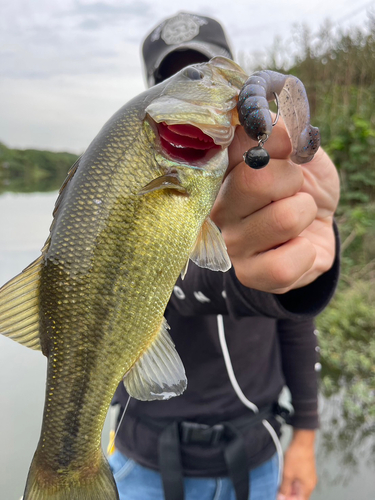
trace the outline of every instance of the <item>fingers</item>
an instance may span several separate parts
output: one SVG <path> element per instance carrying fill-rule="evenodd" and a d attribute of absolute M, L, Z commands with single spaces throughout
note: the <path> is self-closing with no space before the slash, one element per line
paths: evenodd
<path fill-rule="evenodd" d="M 302 191 L 307 192 L 313 195 L 319 208 L 318 217 L 323 218 L 331 216 L 335 211 L 338 204 L 340 192 L 340 183 L 338 173 L 332 161 L 322 148 L 319 149 L 311 162 L 302 166 L 304 178 L 304 182 L 302 187 Z"/>
<path fill-rule="evenodd" d="M 274 293 L 283 293 L 288 290 L 310 270 L 316 259 L 316 250 L 309 238 L 299 236 L 315 219 L 317 208 L 312 197 L 305 193 L 297 193 L 292 196 L 269 204 L 235 223 L 224 224 L 221 228 L 226 245 L 238 279 L 245 286 Z"/>
<path fill-rule="evenodd" d="M 267 205 L 278 200 L 292 196 L 300 190 L 303 184 L 304 179 L 301 167 L 288 160 L 271 160 L 265 169 L 259 170 L 255 170 L 250 168 L 243 162 L 236 166 L 226 177 L 220 191 L 211 214 L 217 224 L 221 227 L 227 224 L 234 223 L 240 218 L 244 218 Z"/>
<path fill-rule="evenodd" d="M 284 293 L 295 287 L 296 282 L 300 280 L 304 275 L 310 271 L 315 261 L 316 251 L 314 247 L 308 239 L 299 237 L 289 241 L 277 248 L 266 252 L 257 254 L 247 258 L 241 256 L 232 259 L 233 264 L 238 280 L 246 287 L 278 294 Z"/>
<path fill-rule="evenodd" d="M 310 430 L 296 429 L 293 435 L 293 438 L 284 456 L 284 465 L 282 482 L 280 486 L 278 500 L 308 500 L 310 497 L 317 483 L 314 446 L 315 438 L 315 430 Z"/>
<path fill-rule="evenodd" d="M 308 492 L 304 490 L 306 489 L 301 485 L 300 481 L 296 480 L 297 481 L 284 480 L 280 488 L 277 498 L 277 500 L 309 500 L 313 490 Z"/>
<path fill-rule="evenodd" d="M 284 477 L 281 485 L 280 486 L 278 495 L 276 500 L 308 500 L 313 490 L 307 492 L 300 480 Z"/>
<path fill-rule="evenodd" d="M 271 134 L 265 145 L 265 147 L 272 158 L 279 159 L 284 159 L 288 158 L 292 150 L 291 143 L 284 124 L 281 117 L 275 126 L 274 126 Z M 248 137 L 243 127 L 237 127 L 233 141 L 229 148 L 229 157 L 230 159 L 228 171 L 229 171 L 238 164 L 243 161 L 243 155 L 248 149 L 257 145 L 257 143 Z"/>
<path fill-rule="evenodd" d="M 267 251 L 273 249 L 281 251 L 280 245 L 298 237 L 302 231 L 306 228 L 314 221 L 317 210 L 316 205 L 312 197 L 305 193 L 297 193 L 293 196 L 281 199 L 264 207 L 260 210 L 256 211 L 249 216 L 241 220 L 236 224 L 232 224 L 222 229 L 230 255 L 234 260 L 238 255 L 245 256 L 249 256 Z M 242 239 L 238 239 L 239 234 L 243 235 Z"/>
<path fill-rule="evenodd" d="M 221 230 L 238 279 L 244 286 L 274 293 L 282 293 L 288 290 L 310 270 L 316 258 L 316 250 L 307 237 L 300 237 L 301 233 L 312 224 L 316 216 L 317 208 L 312 195 L 300 191 L 304 181 L 301 167 L 288 160 L 271 160 L 267 168 L 259 171 L 253 170 L 242 163 L 230 172 L 224 182 L 211 213 L 211 217 Z"/>
<path fill-rule="evenodd" d="M 266 144 L 271 157 L 270 161 L 266 168 L 259 170 L 250 169 L 244 162 L 242 156 L 245 151 L 257 144 L 249 139 L 241 127 L 237 128 L 235 137 L 230 148 L 230 165 L 211 213 L 211 217 L 221 230 L 238 279 L 245 286 L 272 293 L 283 293 L 309 284 L 322 274 L 331 268 L 336 252 L 332 220 L 333 213 L 337 205 L 339 196 L 339 182 L 337 172 L 332 162 L 323 150 L 319 149 L 313 160 L 305 165 L 297 165 L 290 160 L 291 144 L 283 122 L 279 120 Z"/>

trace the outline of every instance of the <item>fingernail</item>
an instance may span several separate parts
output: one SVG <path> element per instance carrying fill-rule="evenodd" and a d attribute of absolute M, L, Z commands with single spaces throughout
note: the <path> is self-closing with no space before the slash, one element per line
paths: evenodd
<path fill-rule="evenodd" d="M 284 494 L 280 494 L 280 492 L 277 497 L 277 500 L 286 500 L 286 496 Z"/>

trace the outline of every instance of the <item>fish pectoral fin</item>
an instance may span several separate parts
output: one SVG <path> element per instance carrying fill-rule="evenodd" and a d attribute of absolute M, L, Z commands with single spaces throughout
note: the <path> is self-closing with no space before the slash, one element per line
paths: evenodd
<path fill-rule="evenodd" d="M 204 222 L 192 253 L 191 253 L 190 258 L 196 265 L 215 271 L 220 271 L 224 272 L 231 268 L 231 263 L 224 240 L 220 231 L 216 225 L 212 221 L 208 216 Z"/>
<path fill-rule="evenodd" d="M 5 284 L 0 290 L 0 334 L 8 337 L 34 350 L 41 350 L 41 346 L 39 334 L 39 302 L 38 298 L 39 288 L 39 278 L 40 272 L 43 262 L 43 254 L 31 264 L 21 273 Z"/>
<path fill-rule="evenodd" d="M 187 195 L 188 193 L 186 189 L 182 186 L 177 172 L 168 173 L 153 180 L 141 189 L 138 194 L 141 195 L 147 194 L 154 191 L 163 190 L 167 189 L 170 190 L 175 190 L 183 194 Z"/>
<path fill-rule="evenodd" d="M 162 323 L 160 330 L 151 346 L 146 350 L 123 379 L 125 387 L 129 395 L 136 399 L 144 401 L 149 400 L 166 400 L 179 395 L 185 390 L 187 383 L 184 367 L 171 338 L 168 332 L 169 327 L 164 317 Z"/>

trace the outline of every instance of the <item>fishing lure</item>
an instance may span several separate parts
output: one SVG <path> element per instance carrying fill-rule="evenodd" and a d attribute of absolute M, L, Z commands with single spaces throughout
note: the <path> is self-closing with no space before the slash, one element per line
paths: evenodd
<path fill-rule="evenodd" d="M 291 75 L 285 75 L 269 70 L 262 70 L 251 75 L 247 80 L 239 93 L 238 106 L 239 120 L 248 136 L 258 142 L 258 146 L 249 149 L 244 155 L 244 160 L 247 165 L 255 169 L 263 168 L 268 164 L 270 157 L 264 145 L 272 131 L 272 127 L 276 124 L 280 114 L 284 122 L 291 140 L 293 150 L 291 156 L 292 161 L 299 164 L 307 163 L 311 160 L 318 149 L 320 144 L 320 134 L 318 128 L 311 126 L 309 104 L 305 88 L 299 79 Z M 277 109 L 277 116 L 273 123 L 268 102 L 276 99 Z"/>

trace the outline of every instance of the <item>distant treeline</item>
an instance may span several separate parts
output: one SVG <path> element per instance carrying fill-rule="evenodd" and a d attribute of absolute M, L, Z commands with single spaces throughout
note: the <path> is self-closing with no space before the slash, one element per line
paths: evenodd
<path fill-rule="evenodd" d="M 69 169 L 77 158 L 77 155 L 63 152 L 59 153 L 29 149 L 24 150 L 10 149 L 0 142 L 0 193 L 5 191 L 22 192 L 51 191 L 59 189 L 64 180 Z"/>

